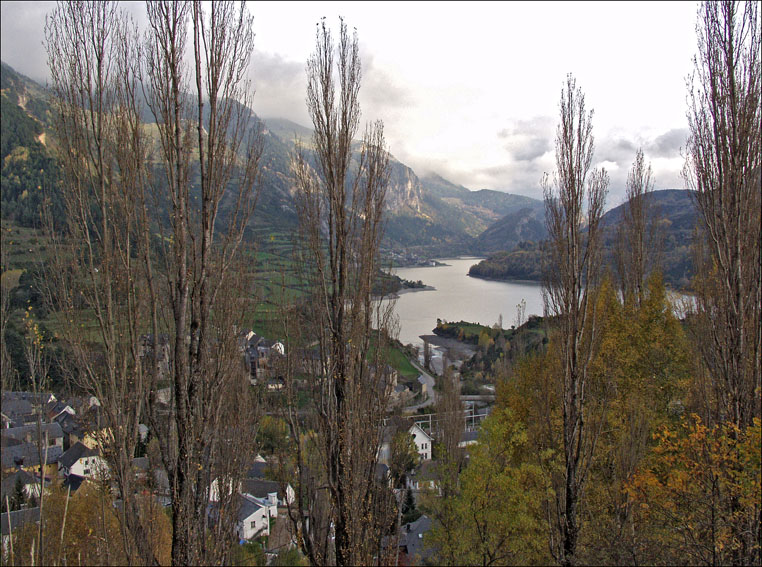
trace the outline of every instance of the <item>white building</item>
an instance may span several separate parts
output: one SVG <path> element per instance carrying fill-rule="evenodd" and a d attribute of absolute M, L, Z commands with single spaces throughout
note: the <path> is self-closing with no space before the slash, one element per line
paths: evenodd
<path fill-rule="evenodd" d="M 430 460 L 432 457 L 432 437 L 427 434 L 422 428 L 415 424 L 410 427 L 409 432 L 413 437 L 417 451 L 421 460 Z"/>
<path fill-rule="evenodd" d="M 273 506 L 268 502 L 246 493 L 241 495 L 241 502 L 238 517 L 238 533 L 240 539 L 249 540 L 262 536 L 270 534 L 270 518 L 277 516 L 277 505 Z"/>
<path fill-rule="evenodd" d="M 80 442 L 76 442 L 70 449 L 63 453 L 59 459 L 59 472 L 64 476 L 76 475 L 85 478 L 103 479 L 109 477 L 109 469 L 105 460 L 101 457 L 98 449 L 92 449 Z"/>

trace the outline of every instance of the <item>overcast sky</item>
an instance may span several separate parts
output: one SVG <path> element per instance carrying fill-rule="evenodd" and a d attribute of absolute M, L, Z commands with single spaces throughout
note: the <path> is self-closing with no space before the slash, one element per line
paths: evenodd
<path fill-rule="evenodd" d="M 256 90 L 254 110 L 264 117 L 283 117 L 309 126 L 305 105 L 305 62 L 314 48 L 316 23 L 324 16 L 335 31 L 340 14 L 358 34 L 363 68 L 361 99 L 364 120 L 383 119 L 388 143 L 393 154 L 421 175 L 431 171 L 471 189 L 492 188 L 541 198 L 540 177 L 554 168 L 554 140 L 560 94 L 567 73 L 572 72 L 585 95 L 588 108 L 594 108 L 593 130 L 596 141 L 595 163 L 608 169 L 612 182 L 607 206 L 615 206 L 623 201 L 625 178 L 639 146 L 653 165 L 656 188 L 684 188 L 679 173 L 687 130 L 686 85 L 696 47 L 696 2 L 530 3 L 460 2 L 256 2 L 248 5 L 255 18 L 256 50 L 252 62 L 252 75 Z M 53 3 L 2 1 L 1 59 L 25 75 L 44 82 L 47 76 L 43 37 L 44 20 Z M 140 22 L 144 20 L 142 3 L 124 3 Z"/>

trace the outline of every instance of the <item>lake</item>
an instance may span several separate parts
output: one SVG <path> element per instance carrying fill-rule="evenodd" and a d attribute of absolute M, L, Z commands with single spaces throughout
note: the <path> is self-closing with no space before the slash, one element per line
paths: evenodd
<path fill-rule="evenodd" d="M 425 284 L 431 286 L 436 290 L 416 291 L 402 293 L 396 301 L 395 311 L 400 323 L 399 340 L 404 344 L 423 345 L 419 336 L 432 333 L 438 318 L 452 322 L 463 320 L 492 326 L 497 322 L 501 314 L 503 328 L 508 328 L 515 323 L 517 316 L 517 306 L 523 299 L 526 303 L 525 317 L 532 315 L 542 315 L 543 309 L 540 284 L 491 281 L 467 276 L 470 266 L 478 262 L 483 258 L 473 257 L 463 257 L 452 259 L 440 259 L 448 266 L 400 268 L 394 269 L 394 273 L 402 278 L 413 281 L 421 280 Z"/>

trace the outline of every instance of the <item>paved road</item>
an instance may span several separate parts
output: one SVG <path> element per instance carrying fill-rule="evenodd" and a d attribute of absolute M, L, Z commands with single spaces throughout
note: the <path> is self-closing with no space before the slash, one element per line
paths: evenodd
<path fill-rule="evenodd" d="M 404 408 L 407 411 L 416 411 L 420 408 L 424 408 L 436 403 L 437 393 L 434 388 L 436 382 L 434 377 L 429 374 L 424 368 L 420 366 L 418 362 L 414 360 L 410 360 L 411 364 L 420 372 L 426 382 L 429 393 L 429 397 L 419 404 L 412 406 L 408 406 Z"/>

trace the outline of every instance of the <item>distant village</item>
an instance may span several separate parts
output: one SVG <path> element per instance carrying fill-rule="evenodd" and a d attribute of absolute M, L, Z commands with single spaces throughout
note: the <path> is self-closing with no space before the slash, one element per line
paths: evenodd
<path fill-rule="evenodd" d="M 110 433 L 103 424 L 101 404 L 95 396 L 59 397 L 52 392 L 5 391 L 2 395 L 2 550 L 7 555 L 13 534 L 25 526 L 40 521 L 39 497 L 56 483 L 73 498 L 88 483 L 108 488 L 115 494 L 108 463 L 101 450 L 107 446 Z M 431 405 L 434 401 L 433 378 L 423 374 L 412 384 L 398 384 L 398 372 L 389 367 L 383 373 L 391 382 L 390 413 L 397 415 L 384 420 L 375 481 L 387 485 L 400 500 L 412 500 L 412 512 L 420 493 L 439 491 L 432 452 L 438 433 L 438 417 L 435 413 L 404 415 L 399 410 L 412 410 Z M 295 493 L 291 484 L 278 479 L 277 457 L 252 450 L 237 491 L 239 499 L 237 529 L 240 542 L 261 542 L 269 558 L 275 557 L 279 550 L 293 548 L 297 543 L 288 510 L 294 503 Z M 282 340 L 266 338 L 250 330 L 239 334 L 239 344 L 250 384 L 276 396 L 285 386 L 281 370 L 287 347 Z M 132 465 L 136 490 L 152 495 L 163 508 L 171 505 L 168 478 L 160 462 L 152 462 L 147 452 L 150 430 L 142 423 L 139 427 L 140 444 Z M 431 529 L 431 520 L 419 512 L 406 516 L 410 521 L 401 526 L 398 554 L 402 558 L 422 560 L 431 552 L 423 547 L 423 534 Z M 411 441 L 417 454 L 399 480 L 393 476 L 393 439 L 400 434 Z M 476 410 L 472 402 L 464 414 L 464 430 L 459 446 L 467 453 L 468 446 L 476 443 L 480 423 L 489 413 L 489 407 Z M 163 368 L 168 372 L 170 351 L 168 337 L 146 335 L 141 338 L 143 356 L 156 347 Z M 318 352 L 307 350 L 298 354 L 306 371 L 317 361 Z M 215 478 L 211 483 L 209 515 L 211 520 L 219 497 Z M 155 392 L 155 399 L 169 408 L 171 393 L 168 387 Z"/>

